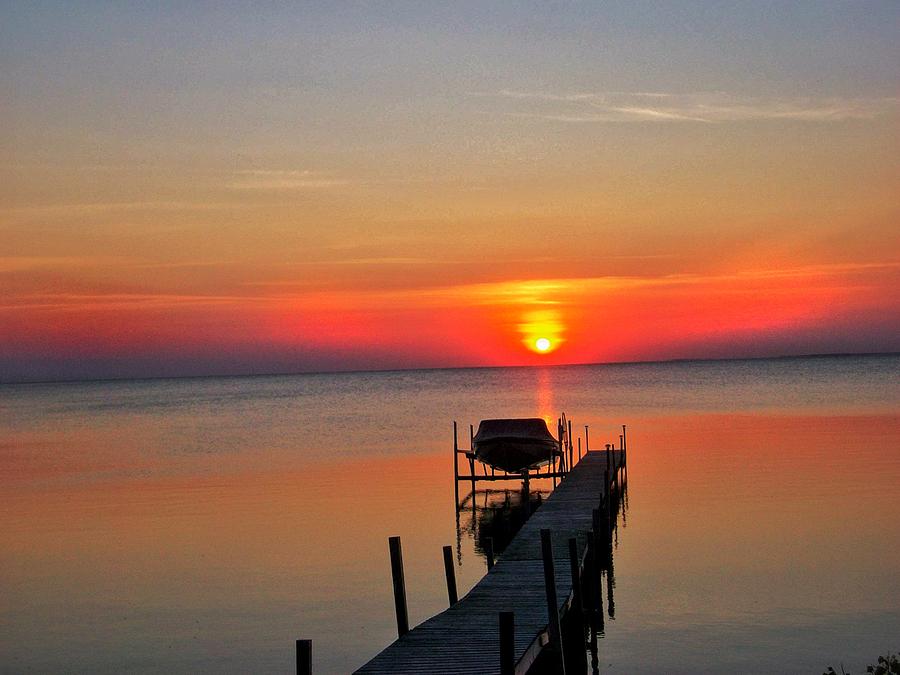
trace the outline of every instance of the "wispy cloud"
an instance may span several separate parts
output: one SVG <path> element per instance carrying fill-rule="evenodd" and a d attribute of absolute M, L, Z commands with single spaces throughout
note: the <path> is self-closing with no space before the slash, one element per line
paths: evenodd
<path fill-rule="evenodd" d="M 350 181 L 338 178 L 326 172 L 313 170 L 260 170 L 245 170 L 236 172 L 230 185 L 231 189 L 246 190 L 306 190 L 325 189 L 348 185 Z"/>
<path fill-rule="evenodd" d="M 222 202 L 203 202 L 171 201 L 159 200 L 161 201 L 103 202 L 93 202 L 25 205 L 5 207 L 0 208 L 0 214 L 15 216 L 47 216 L 81 214 L 90 214 L 121 211 L 133 212 L 138 211 L 210 211 L 235 208 L 241 204 Z"/>
<path fill-rule="evenodd" d="M 742 97 L 719 92 L 684 94 L 661 92 L 584 92 L 560 93 L 549 91 L 522 91 L 504 89 L 494 92 L 470 92 L 471 96 L 518 102 L 516 109 L 499 109 L 500 114 L 516 117 L 537 118 L 560 122 L 579 123 L 604 122 L 675 122 L 718 123 L 763 120 L 790 120 L 810 122 L 827 122 L 872 119 L 896 110 L 900 101 L 899 97 L 861 98 L 814 98 L 810 97 L 782 98 Z"/>

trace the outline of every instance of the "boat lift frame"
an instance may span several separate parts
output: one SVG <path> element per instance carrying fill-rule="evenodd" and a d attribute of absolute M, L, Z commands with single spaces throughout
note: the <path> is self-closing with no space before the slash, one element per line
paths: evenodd
<path fill-rule="evenodd" d="M 557 421 L 557 449 L 548 456 L 547 470 L 542 472 L 540 468 L 518 472 L 508 472 L 496 469 L 478 459 L 474 452 L 474 426 L 469 424 L 470 444 L 468 449 L 459 447 L 458 430 L 457 422 L 453 421 L 453 461 L 456 504 L 459 506 L 459 482 L 471 482 L 473 495 L 477 481 L 522 481 L 528 494 L 530 481 L 538 479 L 551 479 L 555 488 L 558 480 L 564 478 L 575 464 L 583 456 L 581 438 L 577 438 L 577 458 L 576 454 L 576 444 L 573 440 L 572 423 L 562 412 Z M 468 460 L 469 474 L 460 474 L 459 459 L 460 454 Z M 589 450 L 588 433 L 588 426 L 584 425 L 585 433 L 584 453 Z M 476 472 L 476 462 L 482 467 L 482 475 Z"/>

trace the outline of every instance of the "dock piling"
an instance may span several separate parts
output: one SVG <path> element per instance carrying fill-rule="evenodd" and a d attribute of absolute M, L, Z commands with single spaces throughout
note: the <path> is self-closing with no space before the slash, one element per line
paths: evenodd
<path fill-rule="evenodd" d="M 451 607 L 458 602 L 458 597 L 455 570 L 451 546 L 448 545 L 443 547 L 443 556 L 448 593 L 449 604 Z"/>
<path fill-rule="evenodd" d="M 312 671 L 312 640 L 304 639 L 296 639 L 296 671 L 297 675 L 311 675 Z"/>
<path fill-rule="evenodd" d="M 459 452 L 458 445 L 458 438 L 457 423 L 454 419 L 453 426 L 453 458 L 454 480 L 455 501 L 457 510 L 459 509 L 459 480 L 458 457 Z"/>
<path fill-rule="evenodd" d="M 573 595 L 573 606 L 580 612 L 583 607 L 583 601 L 581 583 L 581 566 L 578 554 L 577 539 L 573 537 L 568 539 L 568 544 L 570 563 L 570 567 Z"/>
<path fill-rule="evenodd" d="M 514 675 L 515 671 L 515 626 L 514 613 L 509 611 L 499 612 L 499 635 L 500 657 L 500 675 Z"/>
<path fill-rule="evenodd" d="M 398 632 L 398 638 L 409 632 L 408 613 L 402 555 L 401 541 L 399 536 L 389 537 L 389 543 L 395 608 Z"/>
<path fill-rule="evenodd" d="M 557 597 L 551 534 L 551 529 L 541 529 L 540 533 L 546 595 L 548 612 L 548 625 L 551 645 L 557 653 L 559 658 L 559 674 L 565 675 L 565 664 L 559 615 L 559 608 Z"/>

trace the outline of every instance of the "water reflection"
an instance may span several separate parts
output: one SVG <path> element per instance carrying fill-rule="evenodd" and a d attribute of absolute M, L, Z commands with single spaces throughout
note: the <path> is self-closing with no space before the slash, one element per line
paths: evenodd
<path fill-rule="evenodd" d="M 457 510 L 457 551 L 461 550 L 463 536 L 470 536 L 474 543 L 475 552 L 488 562 L 488 550 L 495 555 L 501 554 L 534 510 L 540 506 L 550 491 L 549 480 L 533 481 L 530 489 L 526 490 L 522 487 L 478 489 L 470 492 L 460 500 Z M 544 489 L 535 485 L 539 483 L 549 483 Z"/>
<path fill-rule="evenodd" d="M 579 414 L 575 432 L 590 423 L 592 446 L 600 447 L 611 420 L 628 422 L 630 484 L 613 534 L 615 622 L 609 619 L 607 572 L 601 573 L 604 627 L 597 626 L 604 671 L 681 673 L 820 672 L 831 662 L 857 673 L 900 633 L 899 500 L 891 499 L 900 481 L 900 357 L 875 357 L 353 374 L 0 387 L 0 573 L 2 662 L 15 670 L 45 672 L 104 672 L 127 664 L 129 672 L 294 672 L 294 638 L 313 637 L 316 673 L 347 673 L 396 638 L 386 539 L 402 535 L 412 624 L 445 610 L 448 596 L 439 553 L 456 535 L 449 461 L 449 420 L 544 415 L 536 406 L 543 372 L 556 400 Z M 486 573 L 482 541 L 467 532 L 461 538 L 460 595 Z M 513 503 L 519 483 L 490 484 L 510 488 Z M 472 504 L 460 517 L 468 524 Z"/>

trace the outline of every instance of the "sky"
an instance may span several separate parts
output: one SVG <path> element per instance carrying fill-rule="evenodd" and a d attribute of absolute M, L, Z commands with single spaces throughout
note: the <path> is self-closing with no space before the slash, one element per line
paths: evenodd
<path fill-rule="evenodd" d="M 531 3 L 175 3 L 0 3 L 0 381 L 746 357 L 839 352 L 900 351 L 900 142 L 900 3 L 809 2 Z"/>

